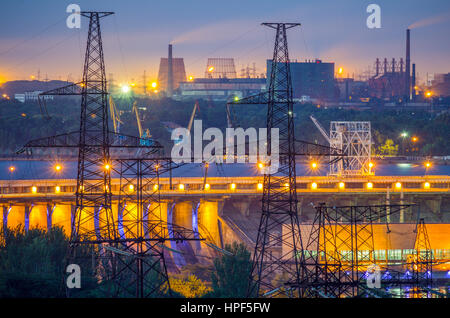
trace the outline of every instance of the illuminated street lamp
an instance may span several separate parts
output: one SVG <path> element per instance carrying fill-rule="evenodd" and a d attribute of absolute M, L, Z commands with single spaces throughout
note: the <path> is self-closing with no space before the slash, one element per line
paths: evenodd
<path fill-rule="evenodd" d="M 130 92 L 130 86 L 129 86 L 125 84 L 126 85 L 122 85 L 121 88 L 122 93 L 125 93 L 126 94 Z"/>
<path fill-rule="evenodd" d="M 414 143 L 418 141 L 418 137 L 414 136 L 413 136 L 411 140 L 413 141 L 411 142 L 415 142 Z"/>
<path fill-rule="evenodd" d="M 310 164 L 312 169 L 314 170 L 318 168 L 318 163 L 314 161 L 315 162 L 311 162 L 311 164 Z"/>
<path fill-rule="evenodd" d="M 62 166 L 60 164 L 56 164 L 54 167 L 54 168 L 56 172 L 60 172 L 62 170 Z"/>
<path fill-rule="evenodd" d="M 11 173 L 15 171 L 16 167 L 15 169 L 15 166 L 11 166 L 10 165 L 9 170 Z"/>

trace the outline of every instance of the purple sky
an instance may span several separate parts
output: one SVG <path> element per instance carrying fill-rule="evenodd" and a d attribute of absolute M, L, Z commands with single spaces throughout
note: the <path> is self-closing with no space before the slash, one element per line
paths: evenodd
<path fill-rule="evenodd" d="M 360 73 L 372 65 L 376 57 L 399 58 L 405 55 L 405 29 L 411 25 L 418 25 L 412 31 L 412 61 L 416 63 L 419 79 L 424 80 L 426 73 L 450 72 L 450 1 L 446 0 L 373 0 L 369 1 L 355 0 L 338 1 L 334 0 L 244 0 L 217 1 L 213 0 L 178 0 L 164 1 L 142 0 L 50 1 L 14 0 L 3 4 L 0 13 L 0 81 L 23 78 L 28 78 L 40 69 L 41 79 L 45 77 L 76 80 L 80 79 L 87 32 L 87 19 L 82 20 L 82 29 L 68 29 L 65 24 L 67 4 L 78 3 L 82 10 L 116 11 L 116 15 L 103 19 L 102 26 L 107 73 L 113 73 L 118 82 L 140 81 L 145 69 L 149 80 L 156 78 L 160 56 L 167 56 L 167 43 L 174 42 L 174 57 L 184 57 L 187 74 L 202 78 L 208 57 L 234 57 L 238 72 L 243 65 L 255 63 L 260 72 L 264 71 L 266 58 L 272 55 L 274 30 L 259 26 L 261 22 L 301 22 L 303 27 L 289 31 L 290 56 L 299 60 L 319 58 L 325 61 L 333 61 L 347 73 Z M 367 29 L 366 24 L 366 8 L 371 2 L 381 6 L 382 29 Z"/>

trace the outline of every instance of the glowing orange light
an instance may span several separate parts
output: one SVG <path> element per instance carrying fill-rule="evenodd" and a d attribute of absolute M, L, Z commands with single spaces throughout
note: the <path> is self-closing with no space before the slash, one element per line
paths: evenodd
<path fill-rule="evenodd" d="M 206 183 L 204 186 L 204 190 L 210 190 L 210 184 Z"/>
<path fill-rule="evenodd" d="M 156 88 L 158 86 L 157 82 L 152 82 L 151 85 L 152 88 Z"/>
<path fill-rule="evenodd" d="M 56 186 L 55 189 L 55 193 L 60 193 L 61 189 L 60 186 Z"/>
<path fill-rule="evenodd" d="M 214 67 L 212 66 L 211 66 L 208 68 L 208 72 L 213 72 L 214 71 Z"/>
<path fill-rule="evenodd" d="M 55 165 L 54 169 L 58 172 L 62 170 L 62 166 L 58 164 L 56 165 Z"/>
<path fill-rule="evenodd" d="M 258 163 L 258 167 L 259 169 L 263 169 L 264 168 L 264 164 L 262 163 Z"/>
<path fill-rule="evenodd" d="M 193 76 L 189 76 L 188 79 L 189 81 L 193 81 L 194 77 Z"/>
<path fill-rule="evenodd" d="M 373 168 L 374 164 L 373 162 L 369 162 L 368 164 L 369 168 Z"/>
<path fill-rule="evenodd" d="M 343 74 L 343 69 L 344 68 L 340 67 L 338 69 L 338 74 Z"/>
<path fill-rule="evenodd" d="M 178 189 L 179 187 L 180 192 L 181 191 L 185 190 L 185 188 L 184 184 L 179 184 Z"/>
<path fill-rule="evenodd" d="M 316 190 L 318 185 L 316 184 L 318 183 L 313 182 L 311 185 L 311 189 Z"/>
<path fill-rule="evenodd" d="M 257 185 L 257 189 L 260 190 L 264 189 L 263 188 L 263 184 L 262 183 L 258 183 Z"/>
<path fill-rule="evenodd" d="M 429 182 L 425 182 L 424 185 L 424 189 L 430 189 L 430 183 Z"/>
<path fill-rule="evenodd" d="M 132 192 L 134 191 L 134 185 L 133 184 L 129 184 L 128 189 L 131 193 Z"/>
<path fill-rule="evenodd" d="M 366 185 L 367 190 L 368 189 L 372 189 L 373 187 L 373 183 L 372 182 L 368 182 Z"/>
<path fill-rule="evenodd" d="M 159 185 L 157 184 L 156 184 L 153 186 L 153 190 L 156 191 L 159 189 Z"/>
<path fill-rule="evenodd" d="M 312 162 L 311 164 L 311 168 L 314 169 L 318 168 L 318 163 L 316 162 Z"/>
<path fill-rule="evenodd" d="M 344 182 L 340 182 L 339 185 L 339 189 L 344 189 L 345 187 L 345 183 Z"/>
<path fill-rule="evenodd" d="M 396 182 L 395 185 L 396 190 L 397 189 L 401 189 L 402 187 L 402 186 L 401 182 Z"/>
<path fill-rule="evenodd" d="M 105 167 L 104 165 L 105 170 L 109 170 L 111 168 L 109 164 L 105 164 Z"/>
<path fill-rule="evenodd" d="M 411 142 L 417 142 L 418 141 L 418 137 L 414 136 L 414 138 L 413 136 L 411 140 L 413 141 Z"/>
<path fill-rule="evenodd" d="M 431 162 L 426 162 L 425 165 L 426 168 L 430 168 L 432 166 Z"/>
<path fill-rule="evenodd" d="M 14 166 L 10 166 L 9 168 L 10 172 L 14 172 L 15 171 L 15 167 Z"/>
<path fill-rule="evenodd" d="M 37 193 L 37 187 L 36 186 L 32 186 L 31 190 L 33 194 L 34 193 Z"/>
<path fill-rule="evenodd" d="M 236 185 L 237 184 L 233 183 L 230 185 L 230 189 L 232 190 L 236 190 Z"/>

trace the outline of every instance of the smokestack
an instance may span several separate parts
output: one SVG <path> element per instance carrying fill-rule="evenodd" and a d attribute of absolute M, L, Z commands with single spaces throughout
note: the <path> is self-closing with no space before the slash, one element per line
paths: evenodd
<path fill-rule="evenodd" d="M 412 66 L 412 81 L 411 85 L 412 89 L 412 100 L 415 101 L 416 95 L 416 88 L 415 90 L 416 84 L 416 76 L 415 63 L 413 63 Z"/>
<path fill-rule="evenodd" d="M 411 62 L 410 57 L 410 29 L 406 29 L 406 55 L 405 78 L 405 93 L 406 101 L 410 101 L 411 89 L 411 73 L 410 66 Z"/>
<path fill-rule="evenodd" d="M 169 97 L 172 97 L 173 95 L 173 67 L 172 48 L 172 44 L 169 44 L 168 49 L 168 62 L 167 87 L 167 92 Z"/>

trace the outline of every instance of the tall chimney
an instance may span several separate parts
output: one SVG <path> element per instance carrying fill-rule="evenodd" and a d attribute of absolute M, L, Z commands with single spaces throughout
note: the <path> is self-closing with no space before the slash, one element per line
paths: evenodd
<path fill-rule="evenodd" d="M 416 84 L 416 66 L 414 62 L 412 65 L 412 81 L 411 85 L 412 89 L 412 100 L 415 101 L 416 95 L 416 88 L 415 90 Z"/>
<path fill-rule="evenodd" d="M 172 48 L 172 44 L 169 44 L 168 49 L 168 65 L 167 84 L 167 93 L 169 97 L 172 97 L 173 95 L 173 67 Z"/>
<path fill-rule="evenodd" d="M 411 89 L 411 71 L 410 67 L 411 62 L 410 57 L 410 29 L 406 29 L 406 59 L 405 74 L 405 95 L 406 101 L 410 101 Z"/>

